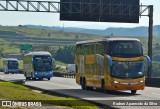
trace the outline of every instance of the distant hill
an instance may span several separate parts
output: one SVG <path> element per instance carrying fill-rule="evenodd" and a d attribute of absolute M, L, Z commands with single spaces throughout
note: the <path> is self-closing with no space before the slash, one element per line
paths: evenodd
<path fill-rule="evenodd" d="M 140 26 L 142 27 L 128 28 L 108 28 L 103 30 L 95 29 L 90 29 L 80 28 L 68 27 L 64 28 L 60 27 L 54 27 L 44 26 L 38 25 L 40 26 L 32 25 L 24 25 L 27 27 L 33 28 L 37 28 L 51 30 L 62 30 L 66 32 L 72 32 L 83 33 L 92 34 L 99 35 L 108 36 L 112 34 L 115 36 L 130 36 L 143 37 L 147 37 L 148 35 L 148 27 Z M 155 25 L 153 28 L 153 35 L 156 37 L 160 37 L 160 25 Z"/>

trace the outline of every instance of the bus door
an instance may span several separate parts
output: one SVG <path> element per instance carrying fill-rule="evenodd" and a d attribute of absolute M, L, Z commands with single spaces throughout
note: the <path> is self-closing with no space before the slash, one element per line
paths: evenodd
<path fill-rule="evenodd" d="M 95 81 L 94 80 L 95 86 L 96 87 L 100 88 L 101 87 L 101 83 L 104 73 L 104 58 L 103 53 L 104 55 L 104 50 L 103 43 L 96 43 L 96 45 L 95 49 L 96 47 L 95 52 L 95 58 L 94 62 L 95 60 L 94 65 L 95 65 L 94 70 L 94 79 Z"/>
<path fill-rule="evenodd" d="M 95 80 L 94 78 L 95 82 L 94 80 L 95 86 L 96 87 L 101 88 L 101 82 L 104 75 L 104 57 L 102 55 L 96 54 L 95 57 L 95 68 L 94 66 L 95 70 L 94 75 Z"/>
<path fill-rule="evenodd" d="M 85 68 L 85 77 L 87 84 L 87 86 L 94 87 L 94 60 L 95 58 L 94 53 L 95 49 L 94 51 L 95 47 L 94 46 L 96 45 L 93 44 L 88 44 L 84 45 L 85 63 L 84 62 L 85 66 L 84 64 Z"/>

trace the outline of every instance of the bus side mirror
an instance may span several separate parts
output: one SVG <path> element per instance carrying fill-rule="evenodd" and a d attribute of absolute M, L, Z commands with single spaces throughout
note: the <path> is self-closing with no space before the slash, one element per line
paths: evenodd
<path fill-rule="evenodd" d="M 52 58 L 52 63 L 55 64 L 55 60 L 56 59 Z"/>
<path fill-rule="evenodd" d="M 32 63 L 34 66 L 34 60 L 32 58 Z"/>
<path fill-rule="evenodd" d="M 107 58 L 109 62 L 110 68 L 112 65 L 112 58 L 108 55 L 106 55 Z"/>
<path fill-rule="evenodd" d="M 151 60 L 149 56 L 148 55 L 144 55 L 145 58 L 147 58 L 147 65 L 150 66 L 151 66 Z"/>

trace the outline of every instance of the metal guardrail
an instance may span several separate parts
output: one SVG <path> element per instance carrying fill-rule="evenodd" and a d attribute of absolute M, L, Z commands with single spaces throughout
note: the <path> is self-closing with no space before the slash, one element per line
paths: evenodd
<path fill-rule="evenodd" d="M 160 87 L 160 78 L 146 78 L 145 81 L 146 86 L 155 87 Z"/>
<path fill-rule="evenodd" d="M 65 73 L 57 72 L 53 72 L 53 76 L 59 77 L 70 78 L 75 78 L 75 74 L 73 73 Z"/>
<path fill-rule="evenodd" d="M 65 73 L 64 72 L 63 77 L 68 78 L 75 78 L 75 74 L 71 74 Z"/>

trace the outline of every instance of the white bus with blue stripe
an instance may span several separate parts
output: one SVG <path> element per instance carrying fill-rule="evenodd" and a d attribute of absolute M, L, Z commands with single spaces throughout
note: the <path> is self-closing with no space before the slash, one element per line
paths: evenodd
<path fill-rule="evenodd" d="M 52 59 L 52 55 L 48 52 L 31 52 L 29 53 L 24 56 L 23 65 L 23 69 L 24 75 L 26 78 L 27 79 L 38 79 L 42 80 L 43 78 L 47 78 L 49 81 L 52 76 L 53 78 L 53 67 L 55 62 L 53 58 Z"/>
<path fill-rule="evenodd" d="M 8 58 L 4 59 L 3 63 L 4 73 L 6 74 L 10 73 L 15 74 L 17 74 L 19 70 L 18 66 L 19 64 L 18 65 L 18 60 L 14 58 Z"/>

